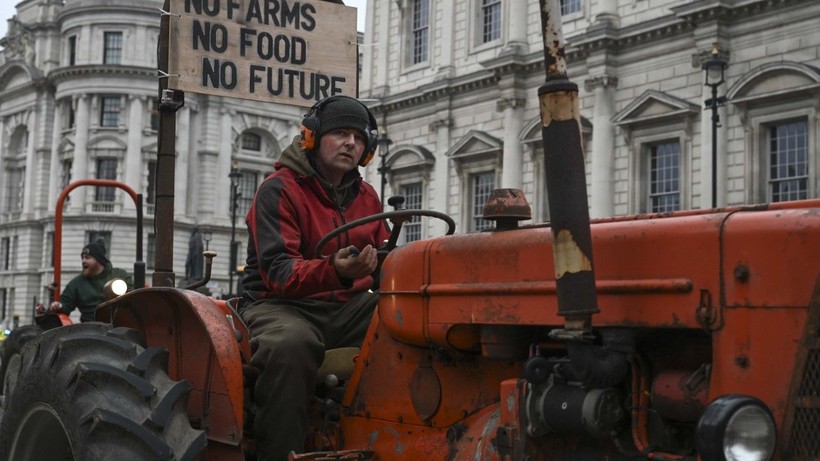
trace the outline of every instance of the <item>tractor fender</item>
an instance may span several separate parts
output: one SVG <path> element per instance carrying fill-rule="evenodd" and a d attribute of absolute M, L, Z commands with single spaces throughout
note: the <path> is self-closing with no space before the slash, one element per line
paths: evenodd
<path fill-rule="evenodd" d="M 243 359 L 250 350 L 247 331 L 235 312 L 222 301 L 216 300 L 194 291 L 168 287 L 140 288 L 99 306 L 95 316 L 97 320 L 119 326 L 137 329 L 144 333 L 148 347 L 165 347 L 169 352 L 168 376 L 176 380 L 186 379 L 191 385 L 188 407 L 189 419 L 197 426 L 205 429 L 209 440 L 238 447 L 243 437 Z"/>

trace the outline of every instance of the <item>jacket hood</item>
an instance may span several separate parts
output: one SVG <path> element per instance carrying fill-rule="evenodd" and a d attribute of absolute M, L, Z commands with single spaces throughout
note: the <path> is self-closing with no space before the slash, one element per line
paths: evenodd
<path fill-rule="evenodd" d="M 294 138 L 292 142 L 283 152 L 279 160 L 280 164 L 291 169 L 301 176 L 319 176 L 311 164 L 308 158 L 308 154 L 301 149 L 301 137 L 297 135 Z"/>

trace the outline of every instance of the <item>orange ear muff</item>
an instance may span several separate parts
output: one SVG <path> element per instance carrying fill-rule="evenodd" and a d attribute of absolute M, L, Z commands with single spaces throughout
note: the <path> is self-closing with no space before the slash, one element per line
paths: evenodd
<path fill-rule="evenodd" d="M 361 166 L 365 166 L 372 160 L 375 155 L 376 151 L 375 149 L 370 149 L 368 150 L 366 149 L 361 158 L 359 162 L 360 167 Z"/>
<path fill-rule="evenodd" d="M 315 132 L 308 128 L 303 125 L 300 126 L 301 138 L 301 149 L 305 151 L 312 151 L 316 144 L 315 139 Z"/>

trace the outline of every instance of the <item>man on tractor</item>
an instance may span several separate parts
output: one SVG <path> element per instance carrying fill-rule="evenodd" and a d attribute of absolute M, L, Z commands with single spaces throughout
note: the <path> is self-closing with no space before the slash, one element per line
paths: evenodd
<path fill-rule="evenodd" d="M 357 166 L 365 166 L 376 153 L 377 123 L 369 109 L 357 99 L 344 96 L 332 96 L 316 103 L 302 119 L 301 133 L 284 152 L 273 173 L 264 180 L 257 191 L 246 219 L 249 233 L 248 254 L 244 280 L 245 304 L 240 313 L 250 329 L 253 354 L 249 364 L 259 372 L 253 390 L 257 411 L 253 424 L 259 460 L 283 460 L 291 452 L 303 451 L 307 431 L 308 405 L 316 386 L 317 374 L 327 349 L 361 345 L 378 298 L 372 291 L 378 262 L 377 249 L 390 235 L 382 219 L 353 229 L 328 244 L 335 252 L 325 258 L 314 250 L 322 236 L 348 222 L 381 212 L 381 203 L 373 187 L 360 176 Z"/>
<path fill-rule="evenodd" d="M 70 281 L 60 295 L 60 300 L 52 302 L 49 308 L 50 312 L 61 312 L 68 315 L 77 307 L 81 313 L 81 322 L 95 321 L 95 312 L 97 305 L 105 300 L 104 287 L 108 281 L 118 278 L 125 281 L 129 292 L 133 287 L 133 279 L 125 270 L 113 267 L 111 263 L 106 256 L 106 250 L 103 244 L 98 242 L 91 242 L 81 250 L 82 272 Z M 38 314 L 45 310 L 38 306 Z"/>

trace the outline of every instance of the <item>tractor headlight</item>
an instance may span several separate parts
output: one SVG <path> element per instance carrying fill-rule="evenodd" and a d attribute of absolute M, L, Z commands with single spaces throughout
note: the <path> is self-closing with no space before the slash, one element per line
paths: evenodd
<path fill-rule="evenodd" d="M 127 283 L 121 279 L 116 278 L 107 282 L 104 287 L 104 291 L 108 300 L 113 299 L 126 293 L 127 289 Z"/>
<path fill-rule="evenodd" d="M 698 452 L 704 461 L 765 461 L 770 460 L 774 452 L 776 440 L 776 429 L 771 413 L 764 403 L 754 397 L 733 394 L 719 397 L 707 407 L 698 424 L 696 442 Z"/>

